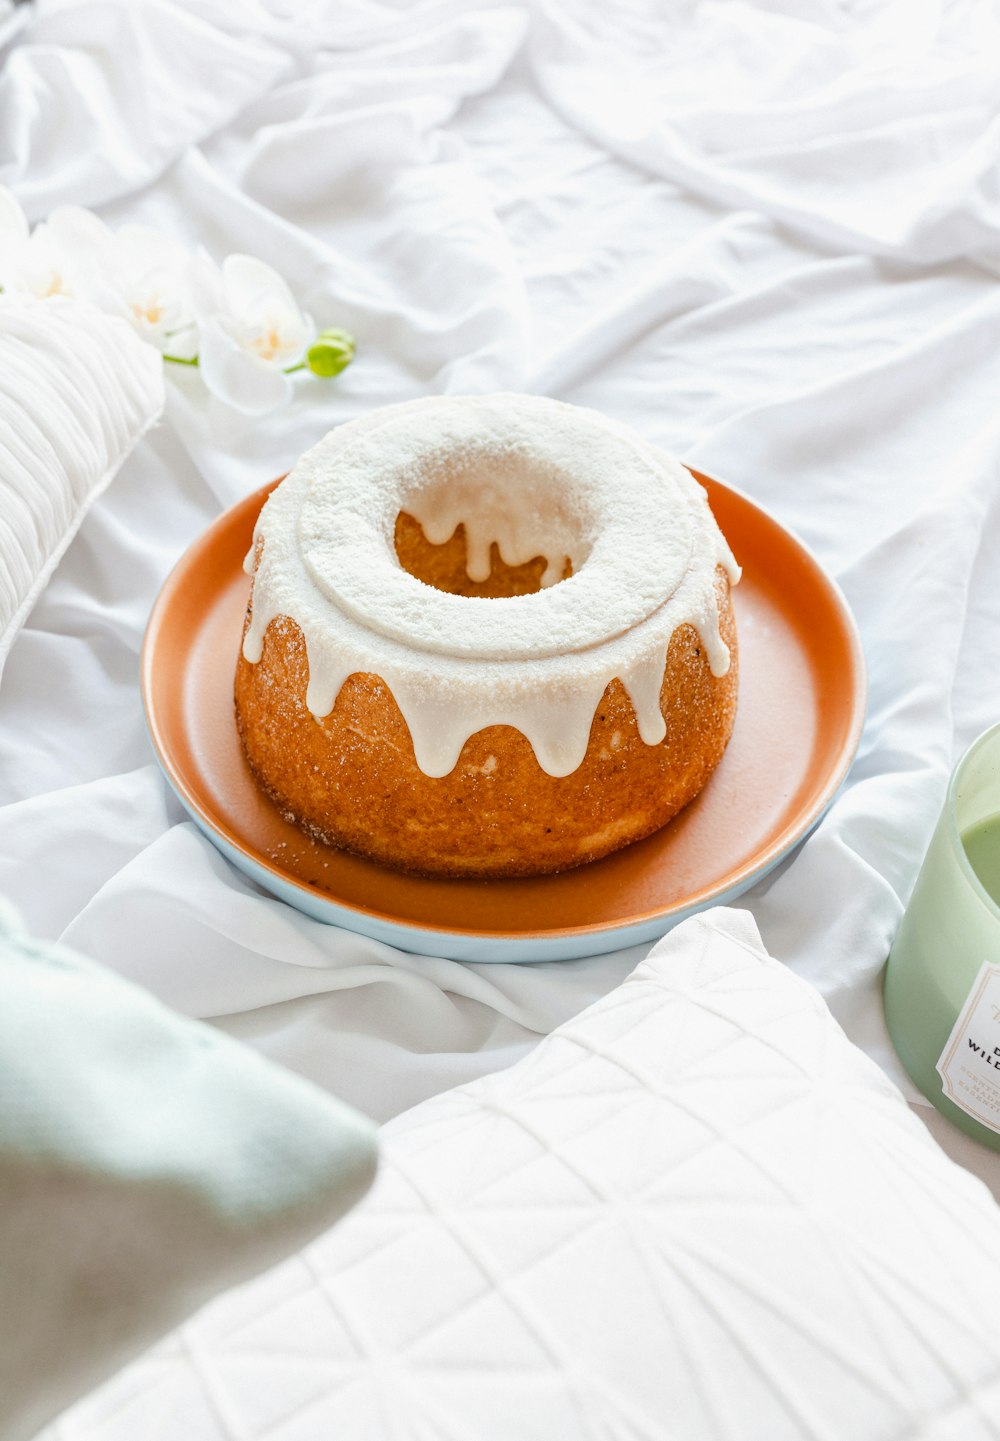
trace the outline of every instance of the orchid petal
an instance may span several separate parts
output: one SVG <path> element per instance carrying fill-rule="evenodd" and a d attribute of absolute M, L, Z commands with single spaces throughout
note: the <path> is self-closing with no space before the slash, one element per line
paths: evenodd
<path fill-rule="evenodd" d="M 209 391 L 219 399 L 246 414 L 262 414 L 287 403 L 291 396 L 292 386 L 289 377 L 252 354 L 229 333 L 219 319 L 207 320 L 202 329 L 199 361 L 202 378 Z"/>
<path fill-rule="evenodd" d="M 42 299 L 60 295 L 76 298 L 88 288 L 82 283 L 84 270 L 72 246 L 61 243 L 58 231 L 54 232 L 47 223 L 40 223 L 32 232 L 27 243 L 22 247 L 17 264 L 17 287 Z"/>
<path fill-rule="evenodd" d="M 28 246 L 26 260 L 33 256 L 36 277 L 43 274 L 45 265 L 62 274 L 62 291 L 78 298 L 85 297 L 112 314 L 125 313 L 115 294 L 117 268 L 114 262 L 115 235 L 94 213 L 76 206 L 65 205 L 56 208 L 43 225 L 37 227 Z"/>
<path fill-rule="evenodd" d="M 52 211 L 46 222 L 46 228 L 54 243 L 63 250 L 91 263 L 102 263 L 115 243 L 115 235 L 94 213 L 77 206 L 63 205 Z"/>
<path fill-rule="evenodd" d="M 263 261 L 243 254 L 232 254 L 223 261 L 222 272 L 228 305 L 235 315 L 245 314 L 263 304 L 272 304 L 295 316 L 300 316 L 299 308 L 288 285 L 281 275 Z"/>

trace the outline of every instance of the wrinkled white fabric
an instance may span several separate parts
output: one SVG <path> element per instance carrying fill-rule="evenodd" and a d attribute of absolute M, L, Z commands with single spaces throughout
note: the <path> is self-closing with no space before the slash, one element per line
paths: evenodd
<path fill-rule="evenodd" d="M 154 592 L 184 547 L 224 507 L 283 470 L 331 426 L 383 403 L 435 392 L 524 389 L 595 407 L 744 489 L 800 534 L 843 585 L 861 626 L 871 681 L 868 722 L 852 777 L 820 829 L 747 899 L 770 951 L 817 985 L 850 1035 L 901 1079 L 882 1021 L 878 976 L 938 809 L 951 760 L 1000 710 L 1000 289 L 1000 16 L 994 3 L 812 0 L 686 5 L 647 0 L 562 5 L 352 0 L 291 6 L 81 0 L 45 5 L 0 70 L 0 174 L 36 216 L 62 199 L 102 204 L 105 220 L 153 223 L 217 255 L 245 250 L 276 266 L 315 321 L 355 331 L 359 358 L 335 383 L 300 379 L 290 408 L 253 424 L 207 400 L 196 373 L 172 375 L 166 424 L 145 442 L 87 522 L 12 650 L 0 695 L 0 881 L 40 932 L 67 938 L 188 1013 L 205 1016 L 382 1118 L 450 1084 L 502 1067 L 626 975 L 638 953 L 530 968 L 421 960 L 314 923 L 254 890 L 184 821 L 153 769 L 138 702 L 138 649 Z"/>

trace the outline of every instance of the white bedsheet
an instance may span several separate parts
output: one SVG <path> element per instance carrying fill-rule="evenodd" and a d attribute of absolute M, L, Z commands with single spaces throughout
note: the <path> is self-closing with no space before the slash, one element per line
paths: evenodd
<path fill-rule="evenodd" d="M 254 424 L 208 401 L 195 374 L 172 374 L 166 423 L 142 445 L 86 523 L 11 653 L 0 692 L 0 884 L 41 934 L 59 937 L 139 981 L 185 1013 L 206 1017 L 382 1119 L 448 1086 L 512 1063 L 555 1026 L 624 978 L 641 952 L 545 966 L 477 966 L 417 958 L 307 920 L 243 881 L 183 819 L 152 763 L 138 696 L 138 655 L 149 604 L 181 550 L 225 506 L 284 469 L 330 426 L 381 403 L 432 392 L 519 388 L 597 407 L 744 489 L 798 532 L 842 583 L 862 628 L 871 681 L 868 723 L 850 783 L 817 833 L 747 900 L 770 951 L 817 985 L 850 1035 L 901 1080 L 882 1022 L 878 975 L 938 809 L 951 759 L 1000 712 L 1000 11 L 978 0 L 663 4 L 663 0 L 518 4 L 134 0 L 44 0 L 0 68 L 0 174 L 36 220 L 67 199 L 96 206 L 109 223 L 142 220 L 221 254 L 244 249 L 277 266 L 319 324 L 345 325 L 358 336 L 358 361 L 338 382 L 302 381 L 291 408 Z"/>

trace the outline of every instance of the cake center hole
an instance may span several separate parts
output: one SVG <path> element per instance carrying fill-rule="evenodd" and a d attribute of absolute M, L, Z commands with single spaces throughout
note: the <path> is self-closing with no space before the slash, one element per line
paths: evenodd
<path fill-rule="evenodd" d="M 406 488 L 394 526 L 394 548 L 400 567 L 422 582 L 450 595 L 496 599 L 528 595 L 566 580 L 583 566 L 592 548 L 590 509 L 575 495 L 568 479 L 552 470 L 541 474 L 513 454 L 480 469 L 451 467 Z"/>
<path fill-rule="evenodd" d="M 550 568 L 550 558 L 540 553 L 522 564 L 510 564 L 502 557 L 497 541 L 490 542 L 488 576 L 483 580 L 469 576 L 467 527 L 461 521 L 449 539 L 438 545 L 428 540 L 419 521 L 402 510 L 396 518 L 394 540 L 397 559 L 403 569 L 424 583 L 446 593 L 470 597 L 505 598 L 534 593 L 543 588 L 543 577 Z M 555 583 L 568 578 L 573 572 L 572 560 L 564 555 Z"/>

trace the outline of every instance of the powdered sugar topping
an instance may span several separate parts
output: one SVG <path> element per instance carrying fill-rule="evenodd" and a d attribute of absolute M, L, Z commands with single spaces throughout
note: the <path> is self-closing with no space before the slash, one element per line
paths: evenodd
<path fill-rule="evenodd" d="M 679 463 L 595 412 L 532 396 L 440 397 L 386 408 L 334 431 L 304 456 L 261 513 L 248 567 L 262 542 L 244 656 L 259 661 L 267 623 L 281 613 L 295 620 L 305 636 L 310 674 L 307 704 L 318 717 L 329 713 L 347 676 L 359 671 L 380 676 L 391 689 L 410 730 L 418 766 L 431 776 L 449 772 L 470 734 L 491 724 L 512 724 L 529 738 L 543 770 L 566 775 L 582 762 L 595 709 L 609 681 L 617 675 L 634 701 L 641 737 L 652 745 L 666 734 L 658 696 L 670 636 L 685 621 L 698 630 L 714 674 L 724 674 L 730 659 L 719 632 L 714 580 L 718 563 L 736 580 L 740 572 L 711 515 L 703 490 Z M 455 596 L 436 590 L 401 569 L 393 547 L 395 520 L 401 509 L 416 517 L 429 541 L 440 544 L 464 523 L 470 578 L 486 578 L 492 542 L 511 566 L 543 553 L 548 561 L 540 592 L 503 599 Z M 574 574 L 560 581 L 567 558 Z"/>

